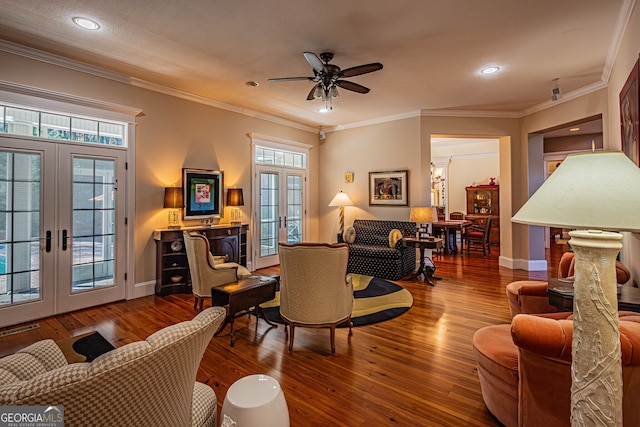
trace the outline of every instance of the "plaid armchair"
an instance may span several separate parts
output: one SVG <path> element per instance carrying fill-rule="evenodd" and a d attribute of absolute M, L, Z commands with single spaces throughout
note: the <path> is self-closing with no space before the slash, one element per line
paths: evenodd
<path fill-rule="evenodd" d="M 349 246 L 349 256 L 347 272 L 373 276 L 393 280 L 398 280 L 414 271 L 416 267 L 416 252 L 415 248 L 403 246 L 401 239 L 396 241 L 393 247 L 390 246 L 390 234 L 393 229 L 400 230 L 403 236 L 416 236 L 416 223 L 405 221 L 379 220 L 366 220 L 356 219 L 353 224 L 351 232 L 355 231 L 355 238 L 352 243 L 346 242 Z M 338 235 L 338 242 L 344 242 L 343 236 Z"/>
<path fill-rule="evenodd" d="M 191 321 L 182 322 L 165 328 L 151 335 L 144 341 L 131 343 L 107 352 L 89 363 L 68 364 L 63 354 L 53 340 L 42 340 L 0 360 L 0 406 L 31 405 L 63 405 L 65 425 L 78 426 L 99 425 L 178 426 L 216 426 L 217 397 L 211 387 L 195 381 L 197 370 L 206 348 L 215 332 L 227 314 L 223 307 L 212 307 L 201 312 Z"/>

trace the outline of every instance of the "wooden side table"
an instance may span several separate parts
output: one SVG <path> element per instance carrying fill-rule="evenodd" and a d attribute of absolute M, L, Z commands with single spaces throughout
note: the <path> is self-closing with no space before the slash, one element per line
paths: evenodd
<path fill-rule="evenodd" d="M 418 269 L 412 278 L 417 278 L 422 275 L 427 283 L 432 286 L 435 284 L 430 279 L 441 280 L 442 278 L 430 274 L 425 268 L 426 267 L 425 260 L 425 249 L 440 249 L 443 245 L 443 239 L 430 237 L 426 239 L 410 238 L 403 238 L 402 241 L 404 246 L 418 248 L 420 251 L 420 263 Z"/>
<path fill-rule="evenodd" d="M 251 276 L 251 277 L 233 282 L 220 286 L 211 288 L 212 306 L 224 306 L 227 310 L 227 315 L 224 322 L 216 333 L 216 335 L 224 329 L 228 323 L 231 325 L 230 330 L 230 346 L 234 346 L 234 332 L 233 328 L 235 318 L 251 313 L 255 314 L 257 319 L 261 317 L 271 326 L 278 327 L 266 317 L 263 309 L 259 305 L 275 298 L 275 295 L 277 282 L 275 278 L 263 276 Z"/>

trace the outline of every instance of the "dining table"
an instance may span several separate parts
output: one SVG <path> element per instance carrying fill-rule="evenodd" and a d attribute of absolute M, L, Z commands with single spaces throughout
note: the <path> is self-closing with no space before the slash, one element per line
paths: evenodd
<path fill-rule="evenodd" d="M 458 254 L 457 237 L 458 231 L 462 232 L 466 226 L 472 224 L 472 221 L 466 220 L 440 220 L 432 223 L 433 234 L 436 235 L 444 234 L 444 254 Z"/>

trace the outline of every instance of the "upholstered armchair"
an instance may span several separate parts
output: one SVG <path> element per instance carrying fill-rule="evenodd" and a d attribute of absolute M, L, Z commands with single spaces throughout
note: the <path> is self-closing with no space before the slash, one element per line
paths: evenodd
<path fill-rule="evenodd" d="M 225 318 L 226 313 L 223 307 L 213 307 L 200 312 L 194 319 L 167 327 L 149 336 L 146 340 L 128 344 L 101 355 L 89 363 L 68 363 L 59 347 L 50 339 L 40 341 L 0 360 L 0 406 L 31 405 L 63 405 L 65 425 L 77 426 L 96 425 L 176 426 L 217 426 L 217 397 L 212 387 L 195 381 L 197 371 L 205 350 L 213 335 Z"/>
<path fill-rule="evenodd" d="M 352 326 L 351 317 L 353 302 L 353 286 L 347 268 L 349 250 L 347 244 L 299 243 L 292 245 L 280 243 L 279 247 L 280 267 L 280 314 L 289 330 L 289 352 L 293 349 L 295 327 L 330 328 L 331 352 L 335 354 L 335 329 L 337 325 L 348 322 L 350 335 Z"/>
<path fill-rule="evenodd" d="M 573 324 L 573 314 L 568 312 L 543 315 L 531 315 L 521 314 L 514 317 L 511 325 L 495 325 L 482 328 L 475 332 L 472 342 L 476 360 L 483 399 L 488 409 L 504 426 L 549 427 L 569 426 L 571 414 L 571 356 Z M 625 426 L 640 426 L 640 350 L 640 315 L 632 312 L 619 312 L 623 386 L 623 421 Z"/>
<path fill-rule="evenodd" d="M 232 262 L 226 262 L 226 256 L 214 256 L 210 251 L 210 247 L 208 239 L 204 236 L 196 232 L 185 232 L 183 234 L 191 278 L 192 290 L 194 297 L 194 310 L 202 310 L 203 306 L 203 302 L 205 298 L 211 298 L 211 287 L 219 286 L 236 281 L 240 278 L 245 278 L 251 275 L 249 271 L 244 267 Z"/>
<path fill-rule="evenodd" d="M 482 224 L 472 224 L 466 227 L 461 235 L 462 245 L 462 253 L 463 255 L 466 242 L 467 254 L 469 254 L 471 250 L 482 250 L 485 259 L 487 255 L 491 255 L 490 238 L 490 233 L 492 221 L 492 216 L 488 216 Z"/>
<path fill-rule="evenodd" d="M 559 311 L 559 309 L 549 304 L 549 300 L 547 290 L 549 284 L 545 281 L 516 281 L 507 285 L 506 292 L 508 298 L 511 315 L 513 317 L 517 314 L 523 313 L 527 314 L 550 313 Z M 558 268 L 558 278 L 570 278 L 574 276 L 573 269 L 575 260 L 573 252 L 566 252 L 561 257 Z M 631 276 L 629 270 L 620 262 L 616 260 L 616 275 L 617 283 L 621 285 L 629 281 Z"/>

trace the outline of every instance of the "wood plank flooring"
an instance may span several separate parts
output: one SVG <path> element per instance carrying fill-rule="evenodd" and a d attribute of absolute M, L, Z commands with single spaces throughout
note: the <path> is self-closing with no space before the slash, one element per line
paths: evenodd
<path fill-rule="evenodd" d="M 280 382 L 288 403 L 292 426 L 496 426 L 500 425 L 486 409 L 481 396 L 471 344 L 472 333 L 483 326 L 510 322 L 505 286 L 511 281 L 555 277 L 560 255 L 568 246 L 553 243 L 548 252 L 549 272 L 529 272 L 498 267 L 499 248 L 492 247 L 492 257 L 484 260 L 480 254 L 434 256 L 438 275 L 444 278 L 433 287 L 414 281 L 397 281 L 413 294 L 414 305 L 407 313 L 390 321 L 354 328 L 351 337 L 346 329 L 336 330 L 336 356 L 331 356 L 328 330 L 297 328 L 293 353 L 288 353 L 284 327 L 270 328 L 264 321 L 246 317 L 237 320 L 235 326 L 235 347 L 229 347 L 229 328 L 211 340 L 198 371 L 197 380 L 209 384 L 216 392 L 220 409 L 229 386 L 243 376 L 258 373 L 270 374 Z M 190 294 L 163 297 L 150 296 L 96 307 L 36 321 L 41 327 L 0 338 L 0 357 L 43 338 L 60 339 L 97 330 L 116 347 L 140 340 L 163 327 L 194 317 L 193 298 Z M 277 267 L 260 270 L 257 274 L 276 275 L 280 271 Z"/>

